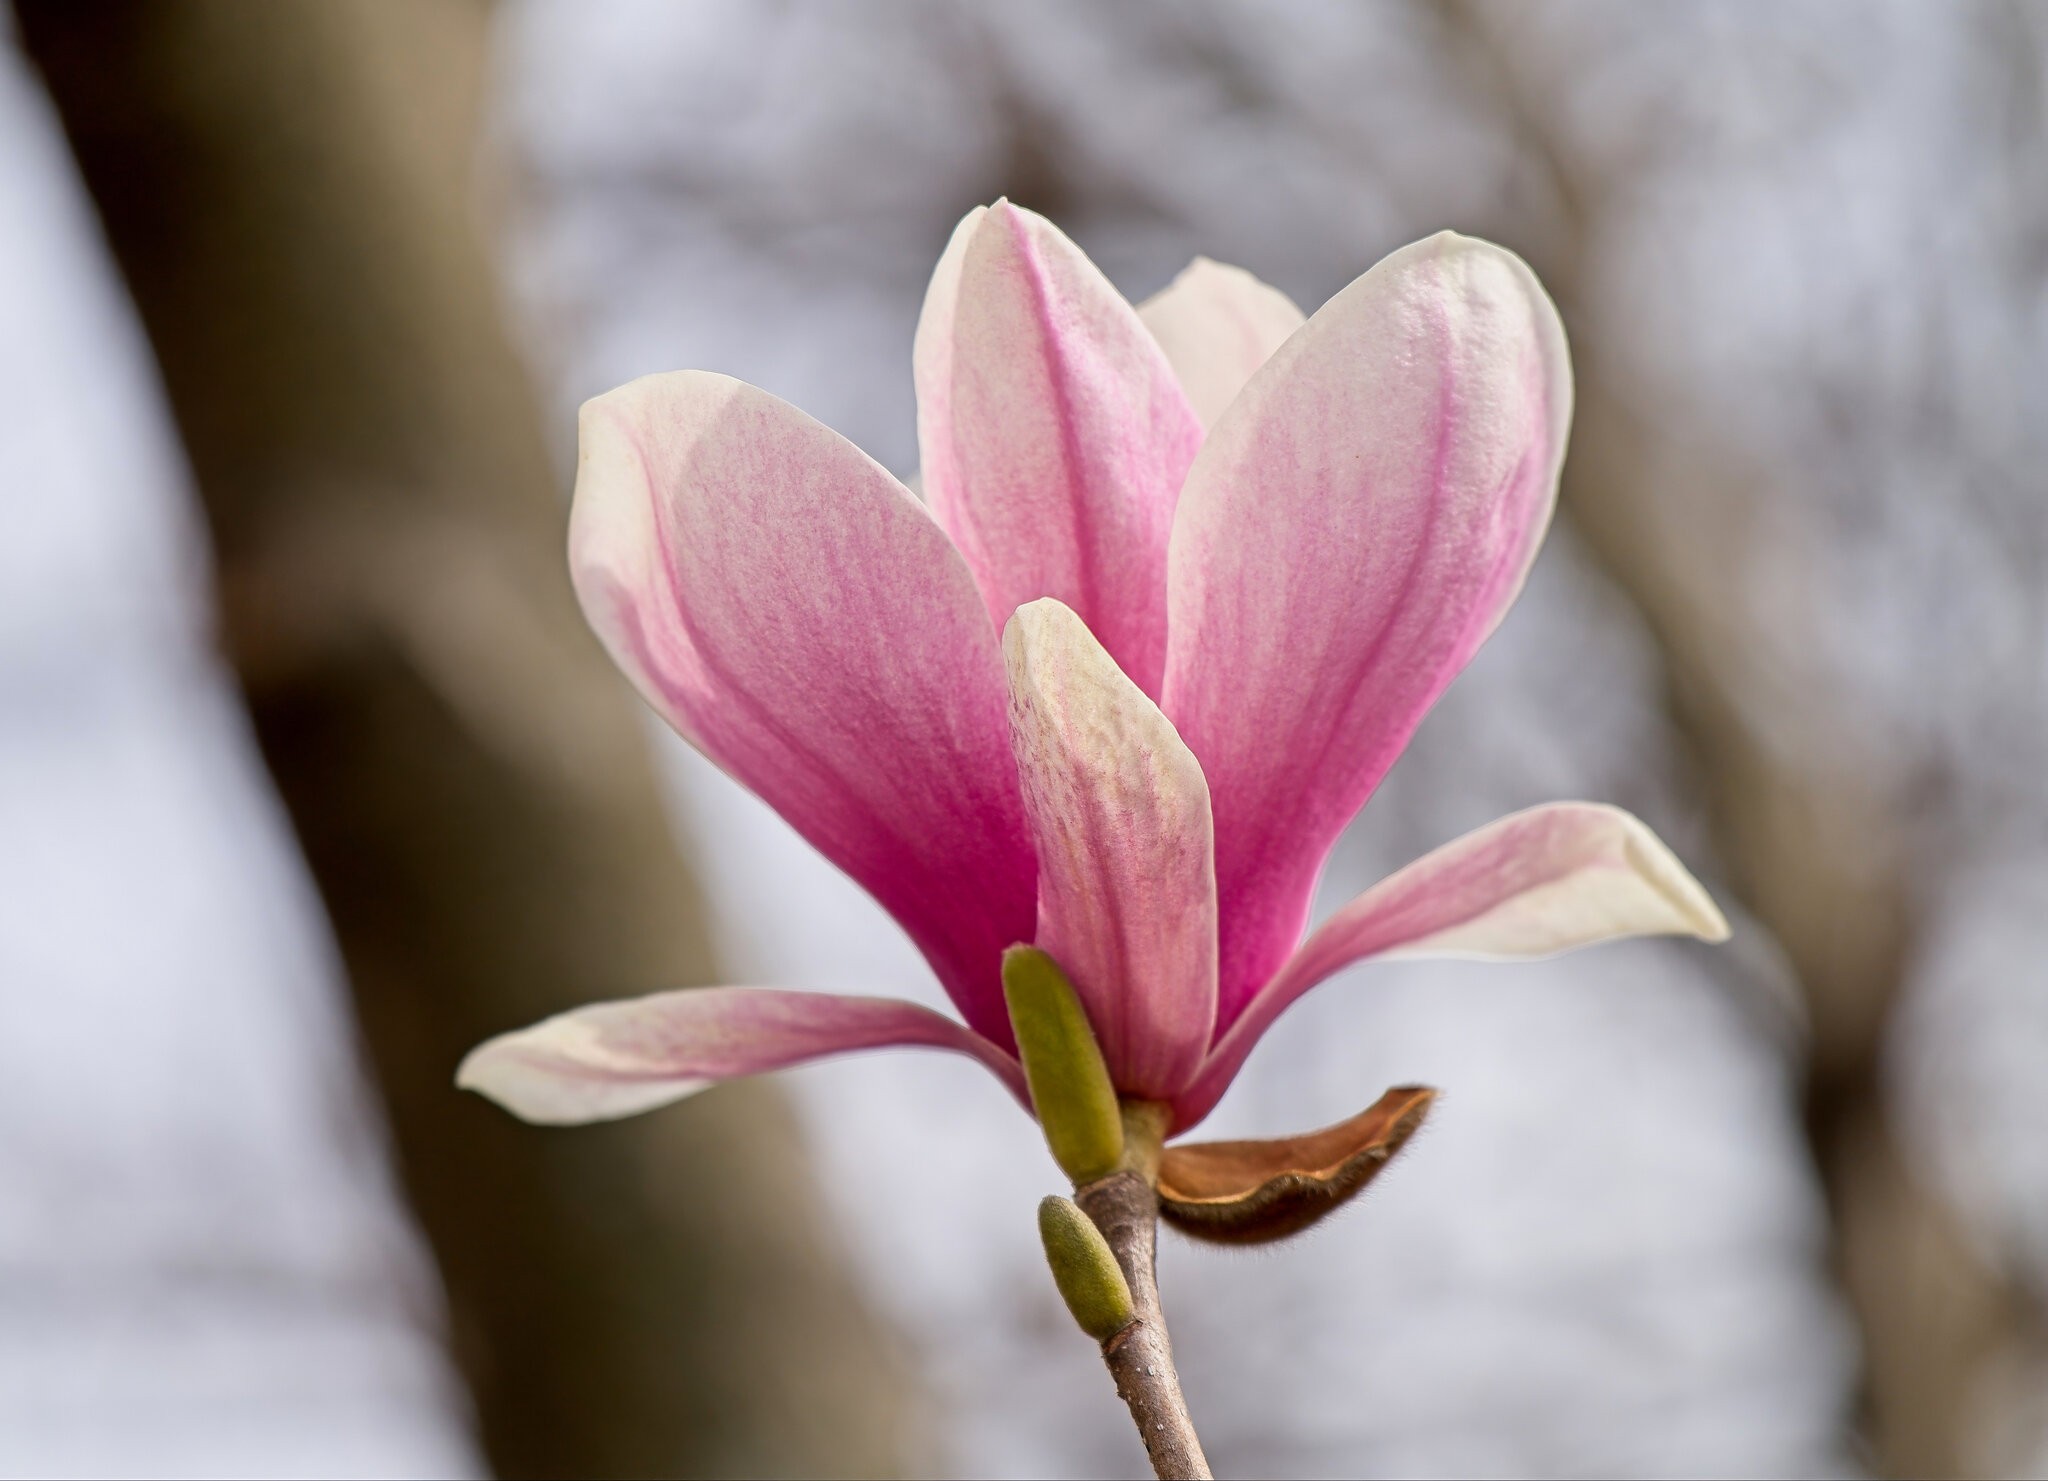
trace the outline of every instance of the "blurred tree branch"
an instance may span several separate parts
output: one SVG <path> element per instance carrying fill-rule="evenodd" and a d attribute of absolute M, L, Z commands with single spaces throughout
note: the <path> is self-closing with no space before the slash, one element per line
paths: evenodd
<path fill-rule="evenodd" d="M 1912 780 L 1890 773 L 1877 750 L 1840 725 L 1824 702 L 1782 703 L 1785 683 L 1754 614 L 1731 596 L 1728 574 L 1752 563 L 1770 481 L 1677 407 L 1644 407 L 1609 366 L 1583 312 L 1592 295 L 1583 277 L 1604 212 L 1631 187 L 1628 163 L 1656 146 L 1639 136 L 1605 162 L 1582 158 L 1562 117 L 1576 83 L 1517 40 L 1530 17 L 1480 0 L 1446 0 L 1435 12 L 1538 175 L 1536 265 L 1571 323 L 1578 398 L 1563 508 L 1657 635 L 1672 674 L 1674 717 L 1691 740 L 1706 786 L 1717 843 L 1744 905 L 1786 947 L 1809 1005 L 1806 1128 L 1833 1217 L 1832 1260 L 1860 1327 L 1864 1353 L 1863 1437 L 1879 1470 L 1895 1476 L 1959 1476 L 1977 1471 L 1974 1398 L 2015 1306 L 2001 1278 L 1967 1242 L 1954 1215 L 1909 1164 L 1890 1120 L 1884 1069 L 1885 1034 L 1913 942 L 1916 900 L 1911 887 Z"/>
<path fill-rule="evenodd" d="M 456 1059 L 478 1039 L 590 998 L 710 980 L 701 904 L 671 838 L 636 705 L 584 631 L 564 576 L 562 504 L 529 386 L 503 328 L 491 260 L 470 213 L 476 103 L 486 75 L 488 12 L 477 0 L 277 5 L 255 0 L 144 0 L 91 5 L 21 0 L 19 30 L 53 97 L 157 355 L 216 542 L 223 630 L 268 764 L 321 889 L 346 965 L 407 1188 L 437 1257 L 487 1453 L 506 1474 L 883 1474 L 905 1463 L 905 1372 L 835 1260 L 789 1112 L 771 1087 L 735 1087 L 673 1113 L 568 1138 L 525 1127 L 451 1087 Z"/>

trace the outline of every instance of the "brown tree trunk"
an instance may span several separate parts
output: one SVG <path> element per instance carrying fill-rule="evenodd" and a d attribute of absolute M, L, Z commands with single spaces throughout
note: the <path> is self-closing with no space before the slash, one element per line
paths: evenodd
<path fill-rule="evenodd" d="M 459 1055 L 481 1038 L 588 999 L 711 980 L 700 901 L 674 849 L 637 707 L 583 629 L 564 576 L 562 499 L 528 384 L 504 332 L 490 257 L 475 226 L 469 160 L 486 57 L 486 10 L 472 0 L 278 4 L 257 0 L 21 1 L 20 34 L 47 83 L 154 346 L 216 542 L 224 634 L 267 762 L 317 880 L 346 964 L 403 1177 L 446 1282 L 457 1359 L 473 1390 L 486 1453 L 505 1474 L 886 1474 L 904 1463 L 903 1369 L 833 1257 L 788 1110 L 769 1087 L 738 1087 L 639 1122 L 566 1134 L 526 1128 L 450 1084 Z"/>

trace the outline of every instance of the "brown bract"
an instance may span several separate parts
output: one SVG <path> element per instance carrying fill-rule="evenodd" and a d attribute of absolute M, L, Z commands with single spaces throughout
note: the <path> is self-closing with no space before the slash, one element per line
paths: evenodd
<path fill-rule="evenodd" d="M 1161 1217 L 1184 1234 L 1219 1243 L 1263 1243 L 1306 1229 L 1353 1197 L 1389 1162 L 1422 1123 L 1437 1093 L 1428 1087 L 1404 1086 L 1391 1089 L 1365 1111 L 1333 1126 L 1291 1137 L 1176 1145 L 1163 1150 L 1158 1180 Z"/>

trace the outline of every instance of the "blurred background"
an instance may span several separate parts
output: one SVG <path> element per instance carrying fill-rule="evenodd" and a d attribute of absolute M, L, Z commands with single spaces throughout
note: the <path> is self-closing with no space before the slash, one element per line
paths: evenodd
<path fill-rule="evenodd" d="M 1043 1275 L 1031 1209 L 1058 1180 L 1031 1127 L 978 1068 L 940 1056 L 868 1056 L 714 1092 L 640 1121 L 566 1133 L 525 1128 L 449 1084 L 470 1043 L 580 1001 L 715 981 L 941 996 L 888 920 L 771 815 L 654 725 L 599 656 L 569 598 L 561 548 L 576 402 L 644 371 L 728 371 L 800 404 L 906 475 L 916 462 L 908 347 L 926 275 L 959 215 L 1003 193 L 1058 220 L 1135 300 L 1201 253 L 1246 266 L 1312 308 L 1391 248 L 1446 225 L 1512 245 L 1552 288 L 1572 333 L 1580 399 L 1560 519 L 1523 599 L 1339 848 L 1323 909 L 1418 853 L 1514 807 L 1571 796 L 1620 802 L 1652 822 L 1730 907 L 1730 946 L 1641 941 L 1538 965 L 1402 963 L 1356 969 L 1283 1019 L 1208 1127 L 1269 1135 L 1338 1120 L 1404 1080 L 1446 1091 L 1426 1136 L 1365 1202 L 1306 1239 L 1258 1257 L 1167 1243 L 1161 1279 L 1192 1406 L 1220 1475 L 2048 1475 L 2048 7 L 2020 4 L 1237 3 L 662 0 L 15 0 L 0 71 L 0 1227 L 0 1469 L 11 1474 L 1089 1476 L 1143 1471 L 1128 1421 Z"/>

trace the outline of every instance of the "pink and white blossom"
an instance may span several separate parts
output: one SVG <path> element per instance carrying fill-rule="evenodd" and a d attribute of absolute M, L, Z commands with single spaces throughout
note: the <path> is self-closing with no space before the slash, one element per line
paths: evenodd
<path fill-rule="evenodd" d="M 1613 807 L 1571 801 L 1526 810 L 1448 844 L 1378 884 L 1303 940 L 1315 883 L 1332 845 L 1517 595 L 1551 516 L 1573 394 L 1565 338 L 1551 300 L 1517 256 L 1448 232 L 1394 252 L 1308 317 L 1249 274 L 1202 260 L 1136 310 L 1051 222 L 1001 201 L 961 222 L 935 272 L 915 341 L 924 502 L 843 438 L 767 393 L 707 371 L 648 376 L 586 405 L 571 530 L 571 568 L 587 615 L 622 669 L 668 722 L 877 898 L 922 950 L 965 1023 L 901 1001 L 735 987 L 683 990 L 580 1009 L 482 1045 L 459 1077 L 531 1121 L 583 1122 L 635 1113 L 728 1079 L 846 1050 L 914 1043 L 970 1053 L 1022 1095 L 999 977 L 1005 947 L 1035 942 L 1070 974 L 1123 1095 L 1171 1103 L 1176 1132 L 1209 1113 L 1272 1020 L 1311 986 L 1367 957 L 1430 955 L 1528 958 L 1644 933 L 1724 938 L 1727 926 L 1705 892 L 1642 823 Z"/>

